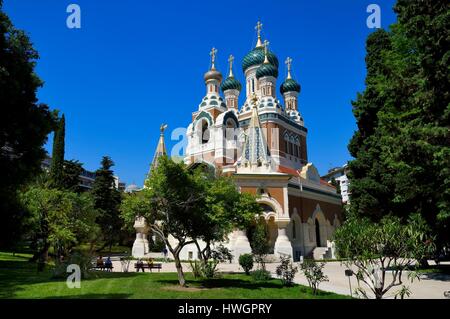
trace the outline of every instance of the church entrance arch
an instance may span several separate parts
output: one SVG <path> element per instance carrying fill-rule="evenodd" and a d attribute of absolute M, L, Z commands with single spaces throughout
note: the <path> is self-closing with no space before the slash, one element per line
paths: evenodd
<path fill-rule="evenodd" d="M 318 220 L 316 217 L 315 221 L 315 225 L 316 241 L 316 246 L 319 247 L 321 246 L 320 229 L 320 225 Z"/>

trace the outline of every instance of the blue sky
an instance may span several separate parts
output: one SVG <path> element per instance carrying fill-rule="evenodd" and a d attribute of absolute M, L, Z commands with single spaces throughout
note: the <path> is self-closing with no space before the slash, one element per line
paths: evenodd
<path fill-rule="evenodd" d="M 302 86 L 298 107 L 309 131 L 307 140 L 309 157 L 323 175 L 330 167 L 344 164 L 350 157 L 347 148 L 348 142 L 356 128 L 350 102 L 364 88 L 365 66 L 365 39 L 373 30 L 366 26 L 367 6 L 372 3 L 380 5 L 382 27 L 386 28 L 396 20 L 392 8 L 395 0 L 299 0 L 219 1 L 69 0 L 4 0 L 4 9 L 17 27 L 27 31 L 40 55 L 36 71 L 45 82 L 38 94 L 40 101 L 62 111 L 66 117 L 66 159 L 79 159 L 88 170 L 96 170 L 103 155 L 110 155 L 115 163 L 115 173 L 125 182 L 141 185 L 155 151 L 161 122 L 167 123 L 170 129 L 186 127 L 205 93 L 203 75 L 209 66 L 209 51 L 214 45 L 218 50 L 217 67 L 226 75 L 228 54 L 235 55 L 235 75 L 243 82 L 241 62 L 246 53 L 252 49 L 256 41 L 254 26 L 259 18 L 263 24 L 263 39 L 269 39 L 271 50 L 278 56 L 281 65 L 278 86 L 285 76 L 284 60 L 288 56 L 293 57 L 293 76 Z M 73 2 L 81 7 L 81 29 L 69 29 L 66 25 L 66 7 Z M 169 148 L 175 143 L 167 133 L 166 142 Z M 46 149 L 51 150 L 51 143 L 47 143 Z"/>

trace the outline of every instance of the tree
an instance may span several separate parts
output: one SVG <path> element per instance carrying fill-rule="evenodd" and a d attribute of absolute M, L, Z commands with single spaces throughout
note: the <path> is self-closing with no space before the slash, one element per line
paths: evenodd
<path fill-rule="evenodd" d="M 288 286 L 292 286 L 294 283 L 295 274 L 298 272 L 298 269 L 295 265 L 294 267 L 290 256 L 280 256 L 280 264 L 276 269 L 276 275 L 280 277 L 283 284 L 283 285 Z"/>
<path fill-rule="evenodd" d="M 50 183 L 53 188 L 63 189 L 64 167 L 65 141 L 65 118 L 64 114 L 63 114 L 56 127 L 54 134 L 53 146 L 52 155 L 52 160 L 50 168 Z"/>
<path fill-rule="evenodd" d="M 239 256 L 239 264 L 243 269 L 244 270 L 246 275 L 250 275 L 250 271 L 253 267 L 253 255 L 251 254 L 243 254 Z"/>
<path fill-rule="evenodd" d="M 258 221 L 250 230 L 250 243 L 255 260 L 259 265 L 261 270 L 265 272 L 266 271 L 265 264 L 265 258 L 268 253 L 269 255 L 270 249 L 269 242 L 268 240 L 269 236 L 267 227 L 264 221 Z"/>
<path fill-rule="evenodd" d="M 62 178 L 61 183 L 62 188 L 70 191 L 79 192 L 81 191 L 80 186 L 80 176 L 83 171 L 82 163 L 76 160 L 67 160 L 69 161 L 64 161 L 64 165 Z"/>
<path fill-rule="evenodd" d="M 411 214 L 420 213 L 437 236 L 437 244 L 441 247 L 450 244 L 450 178 L 450 131 L 448 125 L 450 121 L 450 102 L 448 70 L 449 24 L 448 14 L 449 6 L 447 1 L 417 0 L 398 0 L 394 8 L 398 16 L 398 22 L 392 26 L 390 31 L 377 31 L 368 37 L 366 62 L 367 66 L 366 88 L 353 104 L 358 130 L 350 141 L 349 149 L 355 160 L 349 163 L 352 198 L 351 211 L 370 218 L 374 221 L 379 221 L 385 216 L 391 214 L 398 216 L 405 222 Z"/>
<path fill-rule="evenodd" d="M 25 32 L 15 28 L 9 18 L 2 10 L 2 1 L 0 1 L 0 136 L 0 210 L 2 221 L 0 225 L 0 246 L 8 246 L 17 241 L 21 234 L 23 220 L 25 216 L 17 197 L 17 190 L 41 171 L 41 163 L 46 154 L 43 147 L 54 125 L 54 116 L 49 110 L 47 105 L 37 103 L 36 93 L 38 88 L 42 86 L 42 82 L 34 72 L 36 61 L 39 57 Z"/>
<path fill-rule="evenodd" d="M 336 192 L 337 194 L 341 194 L 341 191 L 340 184 L 333 176 L 330 182 L 330 184 L 336 188 Z"/>
<path fill-rule="evenodd" d="M 99 210 L 99 215 L 97 219 L 97 222 L 101 228 L 103 238 L 105 242 L 105 247 L 107 244 L 111 248 L 114 242 L 118 240 L 118 236 L 122 227 L 122 221 L 119 210 L 121 201 L 121 193 L 116 189 L 114 177 L 111 168 L 114 164 L 110 157 L 104 156 L 101 162 L 101 168 L 95 172 L 96 176 L 92 189 L 92 194 L 94 198 L 95 208 Z"/>
<path fill-rule="evenodd" d="M 194 243 L 193 238 L 198 238 L 205 226 L 204 220 L 207 192 L 205 188 L 205 183 L 201 181 L 205 176 L 198 170 L 189 171 L 183 163 L 176 163 L 165 156 L 159 158 L 158 166 L 152 170 L 150 177 L 146 182 L 146 187 L 134 196 L 126 197 L 123 202 L 121 208 L 124 221 L 133 222 L 136 216 L 144 216 L 151 231 L 163 240 L 174 258 L 180 286 L 185 286 L 185 280 L 180 258 L 180 252 L 186 245 Z M 168 237 L 173 237 L 177 243 L 172 242 Z"/>
<path fill-rule="evenodd" d="M 432 239 L 429 235 L 429 228 L 423 219 L 418 213 L 410 216 L 407 224 L 402 224 L 400 218 L 392 216 L 386 216 L 379 223 L 375 223 L 366 218 L 362 218 L 353 215 L 336 231 L 335 235 L 336 250 L 339 257 L 348 259 L 344 262 L 349 268 L 353 265 L 357 267 L 356 276 L 358 283 L 363 282 L 376 298 L 381 299 L 392 288 L 400 286 L 402 288 L 394 294 L 402 298 L 410 293 L 408 288 L 403 282 L 403 273 L 412 267 L 416 261 L 431 255 L 435 247 Z M 367 292 L 359 286 L 356 293 L 368 298 Z M 416 272 L 411 272 L 407 275 L 412 282 L 417 276 Z M 388 271 L 392 271 L 390 280 L 386 275 Z"/>
<path fill-rule="evenodd" d="M 323 270 L 325 263 L 318 263 L 311 259 L 305 259 L 301 264 L 301 269 L 305 276 L 311 289 L 313 290 L 313 294 L 316 295 L 320 284 L 322 282 L 328 281 L 328 277 L 323 273 Z"/>
<path fill-rule="evenodd" d="M 52 188 L 44 188 L 33 185 L 21 194 L 21 201 L 30 213 L 30 217 L 27 221 L 28 235 L 34 242 L 37 250 L 35 255 L 39 262 L 39 270 L 42 270 L 47 260 L 50 247 L 52 247 L 57 256 L 68 254 L 71 248 L 76 244 L 81 242 L 93 240 L 98 234 L 98 228 L 95 222 L 97 211 L 95 210 L 92 197 L 88 194 L 80 194 Z"/>
<path fill-rule="evenodd" d="M 209 174 L 204 174 L 204 178 L 198 181 L 205 184 L 204 188 L 206 192 L 206 201 L 204 209 L 203 222 L 205 226 L 199 237 L 194 239 L 202 260 L 205 265 L 211 257 L 212 248 L 215 243 L 227 241 L 227 236 L 235 229 L 246 229 L 255 219 L 261 212 L 261 208 L 253 195 L 246 193 L 240 193 L 231 178 L 222 176 L 216 176 Z M 199 242 L 200 240 L 205 243 L 205 247 L 201 250 Z"/>

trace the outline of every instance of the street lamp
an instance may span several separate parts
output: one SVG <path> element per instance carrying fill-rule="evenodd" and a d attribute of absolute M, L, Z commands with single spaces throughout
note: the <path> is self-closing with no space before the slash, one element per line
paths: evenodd
<path fill-rule="evenodd" d="M 352 296 L 351 282 L 350 277 L 354 274 L 353 271 L 351 269 L 346 269 L 345 272 L 345 276 L 347 276 L 349 281 L 350 293 L 352 298 Z"/>

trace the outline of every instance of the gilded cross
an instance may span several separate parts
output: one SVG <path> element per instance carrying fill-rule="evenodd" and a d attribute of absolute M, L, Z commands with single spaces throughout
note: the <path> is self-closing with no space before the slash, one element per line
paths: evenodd
<path fill-rule="evenodd" d="M 232 56 L 231 54 L 228 59 L 229 65 L 230 70 L 229 77 L 232 77 L 233 75 L 232 69 L 234 58 L 233 54 Z"/>
<path fill-rule="evenodd" d="M 210 53 L 211 59 L 211 69 L 215 69 L 215 60 L 217 52 L 217 51 L 218 50 L 213 47 Z"/>
<path fill-rule="evenodd" d="M 285 62 L 285 63 L 287 67 L 287 71 L 288 73 L 287 78 L 290 79 L 291 77 L 291 69 L 292 59 L 289 57 L 288 56 Z"/>
<path fill-rule="evenodd" d="M 260 34 L 262 29 L 263 24 L 259 21 L 258 21 L 256 26 L 255 27 L 255 28 L 257 32 L 258 38 L 260 38 Z"/>
<path fill-rule="evenodd" d="M 268 58 L 268 48 L 269 44 L 270 44 L 268 40 L 265 40 L 263 44 L 264 48 L 264 50 L 265 58 L 264 63 L 269 63 Z"/>

